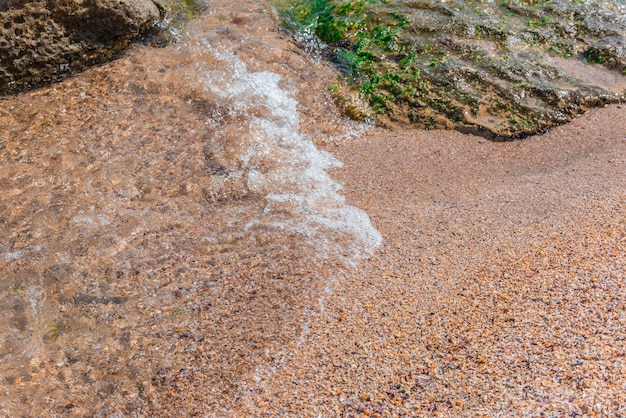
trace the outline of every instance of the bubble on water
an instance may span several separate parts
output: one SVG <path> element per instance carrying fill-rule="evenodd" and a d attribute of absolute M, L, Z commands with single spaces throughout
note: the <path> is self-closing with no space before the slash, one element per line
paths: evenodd
<path fill-rule="evenodd" d="M 5 261 L 9 262 L 12 261 L 18 260 L 22 256 L 22 252 L 20 251 L 15 251 L 11 252 L 7 252 L 2 255 Z"/>
<path fill-rule="evenodd" d="M 229 116 L 246 125 L 246 135 L 231 140 L 245 141 L 244 151 L 239 157 L 239 164 L 247 174 L 247 187 L 251 192 L 265 196 L 266 206 L 259 218 L 247 225 L 247 230 L 273 230 L 299 234 L 324 257 L 335 255 L 349 263 L 370 255 L 382 240 L 380 233 L 374 229 L 367 214 L 358 208 L 347 205 L 344 196 L 339 193 L 340 185 L 329 176 L 327 169 L 343 166 L 341 162 L 327 152 L 318 150 L 310 139 L 300 133 L 297 103 L 280 85 L 281 77 L 274 73 L 262 71 L 250 72 L 242 61 L 234 55 L 218 51 L 205 40 L 204 45 L 221 61 L 226 65 L 226 69 L 209 71 L 204 81 L 206 89 L 228 103 Z M 218 85 L 214 80 L 223 80 Z"/>

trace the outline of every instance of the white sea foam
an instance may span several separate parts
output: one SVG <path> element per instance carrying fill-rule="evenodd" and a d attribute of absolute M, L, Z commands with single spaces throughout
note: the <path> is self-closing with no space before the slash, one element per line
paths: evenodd
<path fill-rule="evenodd" d="M 20 251 L 15 251 L 11 252 L 6 252 L 2 254 L 3 259 L 8 262 L 12 261 L 17 260 L 22 257 L 22 252 Z"/>
<path fill-rule="evenodd" d="M 328 152 L 318 150 L 310 139 L 300 133 L 297 103 L 280 85 L 281 76 L 270 72 L 249 72 L 243 62 L 234 55 L 220 52 L 204 41 L 205 46 L 228 68 L 208 73 L 205 82 L 207 90 L 223 99 L 228 104 L 228 115 L 247 125 L 247 133 L 236 141 L 245 141 L 244 151 L 240 156 L 240 166 L 247 174 L 247 186 L 250 191 L 265 196 L 267 204 L 263 213 L 257 220 L 248 225 L 247 229 L 268 228 L 302 235 L 322 256 L 337 255 L 351 263 L 368 256 L 382 241 L 380 233 L 374 229 L 367 214 L 358 208 L 346 204 L 344 196 L 339 193 L 340 185 L 329 176 L 327 169 L 343 165 Z M 214 80 L 224 80 L 218 84 Z"/>

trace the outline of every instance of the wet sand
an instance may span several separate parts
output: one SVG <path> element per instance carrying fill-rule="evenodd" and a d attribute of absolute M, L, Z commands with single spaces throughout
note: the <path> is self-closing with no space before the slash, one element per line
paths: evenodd
<path fill-rule="evenodd" d="M 385 239 L 370 259 L 348 266 L 333 254 L 321 256 L 303 234 L 261 230 L 244 233 L 244 226 L 264 215 L 265 195 L 248 191 L 237 163 L 242 127 L 250 123 L 246 114 L 217 118 L 232 104 L 206 92 L 200 76 L 208 69 L 227 67 L 196 41 L 162 50 L 133 49 L 121 59 L 55 85 L 0 101 L 0 224 L 0 295 L 4 308 L 0 313 L 0 417 L 116 416 L 161 417 L 192 416 L 427 416 L 622 415 L 626 413 L 625 290 L 626 106 L 618 105 L 592 112 L 545 135 L 511 143 L 496 143 L 450 131 L 386 131 L 358 126 L 339 115 L 325 91 L 335 72 L 310 60 L 277 27 L 264 8 L 252 1 L 218 6 L 196 35 L 248 62 L 250 70 L 274 71 L 299 103 L 300 131 L 346 164 L 330 172 L 342 184 L 347 203 L 364 210 Z M 351 247 L 336 235 L 319 233 L 319 243 Z M 262 116 L 268 110 L 258 106 L 252 116 Z"/>
<path fill-rule="evenodd" d="M 349 202 L 367 211 L 385 241 L 373 257 L 337 283 L 322 312 L 314 316 L 304 336 L 268 379 L 260 383 L 248 397 L 251 405 L 241 416 L 622 416 L 626 408 L 626 106 L 612 106 L 588 114 L 545 135 L 516 142 L 495 143 L 453 132 L 386 132 L 372 129 L 361 139 L 342 143 L 331 150 L 347 165 L 334 174 L 342 180 Z"/>

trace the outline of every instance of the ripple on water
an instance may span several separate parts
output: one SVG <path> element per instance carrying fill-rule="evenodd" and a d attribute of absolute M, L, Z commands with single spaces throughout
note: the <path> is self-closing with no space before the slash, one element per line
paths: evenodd
<path fill-rule="evenodd" d="M 0 373 L 3 377 L 0 407 L 17 416 L 28 403 L 36 416 L 70 412 L 78 417 L 142 411 L 149 417 L 197 410 L 203 416 L 217 404 L 228 405 L 246 374 L 274 361 L 276 354 L 297 337 L 331 281 L 341 269 L 367 256 L 381 240 L 365 212 L 348 205 L 328 171 L 341 165 L 330 153 L 316 149 L 308 134 L 303 133 L 296 101 L 289 95 L 289 75 L 258 60 L 253 67 L 250 56 L 260 51 L 284 51 L 285 61 L 301 69 L 310 64 L 300 55 L 289 52 L 288 41 L 255 27 L 262 36 L 248 38 L 239 22 L 225 35 L 223 15 L 203 23 L 198 35 L 163 49 L 136 48 L 117 61 L 90 70 L 59 84 L 4 100 L 0 110 L 0 203 L 0 250 L 0 296 L 6 308 L 0 309 Z M 264 11 L 247 4 L 245 13 L 251 23 L 267 18 Z M 265 47 L 263 36 L 270 36 L 273 47 Z M 324 131 L 329 137 L 337 128 Z"/>

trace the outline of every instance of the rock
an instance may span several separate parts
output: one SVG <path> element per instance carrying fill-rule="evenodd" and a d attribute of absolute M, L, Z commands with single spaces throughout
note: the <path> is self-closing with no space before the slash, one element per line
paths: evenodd
<path fill-rule="evenodd" d="M 350 116 L 358 120 L 362 119 L 367 105 L 379 125 L 389 128 L 410 127 L 421 129 L 455 129 L 497 140 L 508 140 L 544 132 L 567 122 L 590 109 L 626 100 L 626 8 L 622 2 L 613 0 L 511 0 L 495 1 L 473 0 L 399 0 L 395 1 L 373 0 L 351 8 L 341 6 L 344 2 L 328 0 L 323 20 L 307 1 L 293 10 L 283 10 L 284 28 L 306 34 L 313 30 L 326 45 L 321 46 L 321 55 L 334 65 L 351 84 L 361 102 L 356 113 L 352 91 L 339 88 L 334 94 L 337 103 Z M 306 37 L 296 36 L 296 40 L 306 49 L 311 43 Z"/>
<path fill-rule="evenodd" d="M 80 69 L 110 57 L 127 45 L 130 39 L 150 27 L 159 19 L 161 7 L 151 0 L 3 0 L 0 4 L 0 92 L 19 88 L 42 80 L 54 78 Z"/>
<path fill-rule="evenodd" d="M 340 109 L 352 119 L 361 122 L 368 120 L 374 120 L 375 116 L 373 111 L 363 99 L 362 95 L 350 88 L 344 83 L 343 84 L 335 85 L 328 89 L 331 95 L 335 100 Z"/>

